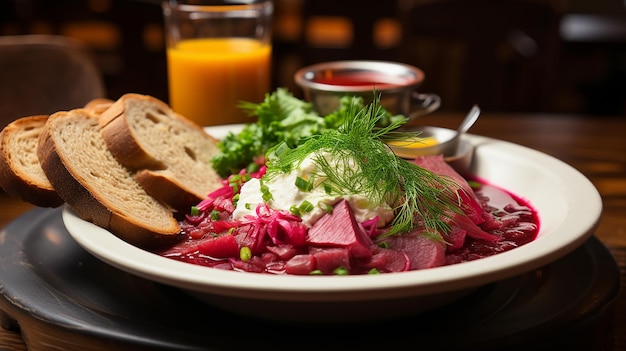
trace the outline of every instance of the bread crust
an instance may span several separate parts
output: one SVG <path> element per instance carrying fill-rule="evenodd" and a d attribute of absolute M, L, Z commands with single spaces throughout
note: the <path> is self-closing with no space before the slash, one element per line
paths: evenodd
<path fill-rule="evenodd" d="M 161 104 L 161 101 L 137 94 L 125 94 L 116 101 L 106 110 L 102 112 L 99 118 L 99 122 L 103 137 L 110 151 L 121 163 L 130 168 L 136 170 L 147 168 L 150 169 L 162 169 L 166 168 L 164 164 L 150 155 L 138 142 L 138 138 L 134 134 L 130 125 L 124 115 L 125 111 L 125 101 L 134 98 L 149 100 L 156 104 Z M 170 109 L 166 105 L 161 108 Z"/>
<path fill-rule="evenodd" d="M 222 180 L 212 168 L 208 160 L 203 161 L 203 166 L 199 168 L 194 166 L 195 172 L 205 179 L 201 182 L 194 182 L 181 175 L 179 170 L 182 160 L 190 157 L 175 141 L 193 146 L 204 154 L 219 152 L 217 145 L 218 140 L 206 133 L 203 128 L 176 113 L 165 103 L 151 96 L 130 93 L 122 96 L 108 109 L 100 115 L 99 121 L 104 139 L 109 150 L 121 163 L 137 172 L 136 179 L 151 195 L 180 212 L 187 212 L 191 206 L 201 201 L 212 191 L 220 187 Z M 181 142 L 181 137 L 174 132 L 169 136 L 170 140 L 162 140 L 163 148 L 169 148 L 178 156 L 169 158 L 160 153 L 160 150 L 149 150 L 150 143 L 137 133 L 128 115 L 130 107 L 126 104 L 145 104 L 155 113 L 168 117 L 159 122 L 158 118 L 147 113 L 143 120 L 151 120 L 155 123 L 146 123 L 150 127 L 159 128 L 168 127 L 177 128 L 188 135 L 194 135 L 197 140 L 185 139 Z M 200 148 L 200 144 L 211 146 Z M 166 124 L 171 121 L 171 125 Z"/>
<path fill-rule="evenodd" d="M 80 178 L 73 170 L 76 161 L 72 159 L 72 155 L 66 155 L 54 136 L 54 128 L 60 128 L 64 125 L 61 120 L 58 127 L 54 122 L 55 118 L 64 119 L 70 114 L 80 114 L 87 118 L 94 118 L 95 127 L 98 128 L 95 116 L 85 109 L 79 109 L 66 112 L 58 112 L 52 115 L 49 122 L 43 128 L 40 137 L 37 152 L 42 167 L 59 196 L 76 212 L 79 217 L 110 231 L 115 235 L 132 244 L 142 247 L 156 247 L 173 243 L 180 238 L 180 227 L 172 213 L 167 225 L 155 225 L 149 227 L 139 221 L 134 217 L 119 211 L 105 198 L 99 190 Z M 117 184 L 110 184 L 112 188 Z M 136 213 L 137 217 L 142 213 Z"/>
<path fill-rule="evenodd" d="M 196 205 L 201 200 L 196 193 L 187 191 L 187 187 L 177 181 L 176 177 L 172 177 L 167 170 L 163 171 L 141 170 L 135 174 L 135 178 L 140 185 L 150 194 L 156 193 L 155 195 L 164 203 L 165 203 L 175 210 L 182 211 L 189 210 L 191 205 Z"/>
<path fill-rule="evenodd" d="M 86 104 L 85 104 L 84 108 L 92 111 L 97 114 L 100 114 L 105 111 L 112 105 L 114 101 L 106 98 L 97 98 L 90 101 Z"/>
<path fill-rule="evenodd" d="M 20 157 L 32 152 L 34 154 L 37 149 L 29 150 L 15 150 L 9 145 L 12 138 L 20 137 L 18 134 L 27 129 L 31 131 L 33 139 L 37 137 L 36 130 L 42 128 L 48 119 L 48 115 L 35 115 L 21 118 L 12 122 L 3 129 L 0 133 L 0 187 L 3 189 L 11 196 L 41 207 L 57 207 L 63 204 L 63 200 L 49 182 L 50 181 L 40 179 L 32 174 L 27 174 L 25 170 L 20 166 Z"/>
<path fill-rule="evenodd" d="M 55 208 L 60 206 L 65 202 L 57 193 L 48 179 L 43 179 L 35 174 L 29 173 L 29 169 L 25 169 L 22 165 L 30 161 L 21 158 L 29 155 L 36 156 L 36 144 L 39 140 L 36 132 L 42 128 L 48 119 L 50 115 L 34 115 L 20 118 L 8 124 L 0 133 L 0 187 L 9 195 L 40 207 L 48 207 Z M 112 99 L 98 98 L 87 103 L 84 108 L 99 114 L 104 111 L 113 103 Z M 17 150 L 11 144 L 14 138 L 26 136 L 20 134 L 25 132 L 30 133 L 30 137 L 37 139 L 29 145 L 35 145 L 33 149 L 25 149 L 23 144 L 19 145 L 21 149 Z"/>

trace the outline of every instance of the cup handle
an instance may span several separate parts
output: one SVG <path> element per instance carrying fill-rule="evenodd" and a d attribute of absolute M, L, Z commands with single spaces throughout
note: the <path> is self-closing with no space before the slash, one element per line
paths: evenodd
<path fill-rule="evenodd" d="M 411 96 L 411 99 L 413 111 L 409 114 L 409 118 L 411 119 L 434 112 L 436 110 L 440 107 L 441 103 L 441 99 L 439 95 L 435 94 L 429 94 L 413 92 Z"/>

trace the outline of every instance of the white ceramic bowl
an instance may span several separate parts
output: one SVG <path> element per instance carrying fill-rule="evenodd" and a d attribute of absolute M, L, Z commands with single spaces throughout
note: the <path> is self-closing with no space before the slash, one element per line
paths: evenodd
<path fill-rule="evenodd" d="M 470 169 L 472 173 L 491 183 L 502 187 L 526 199 L 539 212 L 540 230 L 536 240 L 516 249 L 486 258 L 459 264 L 423 270 L 389 274 L 350 276 L 284 276 L 228 271 L 197 266 L 165 258 L 140 249 L 121 240 L 106 230 L 78 218 L 68 206 L 63 210 L 63 220 L 72 237 L 85 249 L 105 262 L 129 273 L 186 290 L 195 297 L 227 310 L 256 317 L 287 321 L 326 322 L 342 322 L 386 319 L 422 312 L 453 301 L 479 287 L 495 281 L 512 277 L 553 262 L 582 244 L 591 236 L 598 223 L 603 208 L 599 193 L 589 180 L 569 165 L 543 153 L 511 143 L 469 134 L 465 137 L 474 147 L 474 155 Z M 216 127 L 208 130 L 219 138 L 230 127 Z"/>

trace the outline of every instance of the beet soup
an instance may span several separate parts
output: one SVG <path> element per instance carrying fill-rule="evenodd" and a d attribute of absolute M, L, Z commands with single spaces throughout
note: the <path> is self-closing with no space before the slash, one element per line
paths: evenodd
<path fill-rule="evenodd" d="M 203 211 L 189 215 L 181 223 L 185 239 L 179 244 L 157 253 L 165 257 L 193 264 L 221 269 L 270 274 L 318 275 L 383 274 L 429 268 L 466 262 L 498 254 L 526 244 L 535 239 L 539 229 L 539 218 L 532 206 L 516 195 L 482 180 L 472 179 L 463 179 L 472 192 L 461 197 L 464 202 L 472 203 L 474 213 L 470 216 L 451 215 L 451 225 L 443 240 L 422 231 L 419 227 L 411 232 L 385 236 L 385 229 L 377 228 L 372 221 L 358 222 L 346 201 L 339 201 L 328 213 L 309 228 L 303 225 L 300 218 L 289 212 L 273 210 L 266 206 L 258 206 L 256 210 L 257 216 L 241 220 L 232 220 L 233 200 L 237 195 L 232 189 L 238 189 L 247 179 L 260 176 L 241 173 L 227 180 L 221 194 L 214 194 L 210 205 Z M 445 162 L 436 160 L 434 168 L 442 167 L 449 171 Z M 234 177 L 239 183 L 237 187 L 232 187 Z"/>

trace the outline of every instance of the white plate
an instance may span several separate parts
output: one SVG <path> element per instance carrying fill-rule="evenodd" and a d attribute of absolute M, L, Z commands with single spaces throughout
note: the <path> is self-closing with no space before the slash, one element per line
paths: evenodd
<path fill-rule="evenodd" d="M 499 140 L 468 134 L 466 139 L 476 147 L 471 167 L 472 173 L 491 183 L 502 187 L 527 200 L 539 213 L 540 229 L 537 239 L 519 248 L 490 257 L 459 264 L 423 270 L 389 274 L 349 276 L 291 276 L 249 273 L 222 270 L 193 265 L 165 258 L 140 249 L 121 240 L 109 232 L 81 219 L 67 205 L 63 211 L 63 220 L 70 234 L 83 248 L 105 262 L 133 274 L 185 290 L 195 297 L 224 309 L 257 317 L 289 321 L 351 321 L 383 319 L 422 312 L 448 303 L 485 284 L 517 275 L 553 262 L 582 244 L 592 235 L 598 223 L 602 210 L 601 196 L 591 182 L 578 171 L 560 160 L 531 149 Z M 232 126 L 207 129 L 213 136 L 222 137 Z"/>

